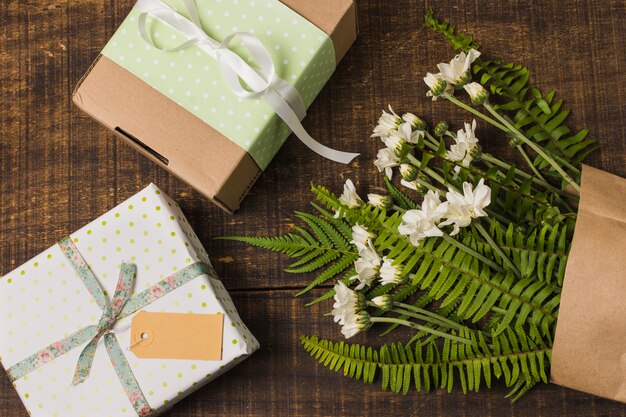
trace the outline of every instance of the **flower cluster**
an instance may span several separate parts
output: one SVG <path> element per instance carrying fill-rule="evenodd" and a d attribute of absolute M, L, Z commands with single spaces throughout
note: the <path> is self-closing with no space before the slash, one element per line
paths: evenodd
<path fill-rule="evenodd" d="M 445 94 L 451 94 L 456 89 L 463 87 L 471 81 L 471 64 L 480 56 L 480 52 L 474 49 L 470 49 L 467 53 L 463 52 L 457 55 L 448 63 L 441 63 L 437 65 L 440 72 L 435 74 L 429 72 L 424 78 L 424 82 L 428 85 L 429 89 L 426 96 L 431 96 L 435 101 L 439 95 Z"/>
<path fill-rule="evenodd" d="M 393 305 L 393 298 L 387 294 L 375 297 L 368 301 L 360 291 L 366 287 L 371 286 L 378 277 L 381 285 L 390 284 L 395 285 L 403 282 L 404 278 L 401 274 L 402 269 L 401 265 L 394 265 L 394 260 L 385 256 L 381 256 L 374 247 L 373 240 L 375 235 L 362 226 L 357 224 L 352 227 L 352 242 L 359 251 L 359 258 L 354 264 L 357 274 L 348 280 L 360 282 L 354 289 L 349 288 L 343 281 L 339 281 L 334 288 L 335 293 L 332 313 L 335 321 L 342 326 L 342 333 L 345 338 L 349 338 L 360 332 L 368 329 L 372 324 L 372 319 L 366 310 L 368 305 L 377 307 L 384 311 L 390 310 Z"/>
<path fill-rule="evenodd" d="M 450 146 L 450 150 L 446 151 L 446 159 L 451 161 L 458 162 L 464 167 L 468 167 L 474 156 L 474 154 L 478 148 L 478 140 L 475 135 L 476 124 L 476 120 L 473 120 L 472 124 L 466 123 L 464 125 L 464 129 L 458 130 L 455 138 L 455 143 Z M 454 169 L 457 173 L 460 171 L 461 167 L 457 165 Z"/>
<path fill-rule="evenodd" d="M 363 295 L 351 289 L 344 283 L 340 281 L 334 286 L 335 293 L 334 297 L 335 301 L 332 312 L 334 317 L 334 321 L 339 323 L 342 327 L 342 333 L 345 338 L 349 338 L 360 332 L 368 329 L 371 325 L 370 317 L 365 308 L 365 303 Z"/>
<path fill-rule="evenodd" d="M 401 117 L 389 106 L 389 112 L 383 111 L 371 136 L 380 138 L 386 147 L 379 150 L 375 164 L 380 173 L 384 171 L 388 178 L 392 179 L 392 168 L 400 166 L 403 158 L 410 150 L 409 144 L 416 144 L 423 137 L 426 126 L 425 122 L 417 116 L 411 113 L 405 113 Z"/>
<path fill-rule="evenodd" d="M 359 258 L 355 261 L 354 266 L 357 274 L 351 277 L 349 281 L 360 281 L 355 290 L 359 290 L 372 285 L 376 278 L 380 279 L 381 284 L 385 284 L 392 283 L 397 284 L 403 281 L 401 274 L 401 267 L 397 265 L 393 265 L 393 259 L 388 258 L 379 254 L 374 247 L 373 242 L 374 235 L 362 226 L 357 223 L 352 229 L 352 239 L 351 243 L 355 245 L 359 252 Z"/>
<path fill-rule="evenodd" d="M 491 203 L 491 190 L 481 178 L 476 187 L 472 189 L 472 184 L 468 182 L 463 182 L 463 194 L 449 187 L 446 197 L 447 201 L 442 202 L 438 191 L 429 191 L 425 196 L 420 209 L 409 210 L 404 213 L 401 225 L 397 228 L 400 234 L 409 236 L 410 241 L 414 246 L 418 246 L 420 241 L 426 237 L 443 236 L 442 227 L 453 225 L 453 230 L 449 235 L 453 236 L 459 233 L 461 227 L 465 227 L 471 224 L 472 219 L 488 215 L 484 210 Z"/>

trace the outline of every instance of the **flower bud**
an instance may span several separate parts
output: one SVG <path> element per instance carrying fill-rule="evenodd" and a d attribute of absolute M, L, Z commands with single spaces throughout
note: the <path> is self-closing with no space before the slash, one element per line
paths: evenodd
<path fill-rule="evenodd" d="M 435 135 L 440 137 L 446 135 L 444 134 L 448 131 L 449 127 L 448 123 L 445 121 L 441 121 L 435 126 L 434 131 Z"/>
<path fill-rule="evenodd" d="M 368 200 L 369 204 L 376 208 L 383 209 L 389 209 L 393 207 L 393 203 L 392 199 L 388 196 L 384 196 L 374 193 L 370 193 L 372 194 L 368 194 Z"/>
<path fill-rule="evenodd" d="M 409 153 L 413 148 L 410 144 L 405 141 L 405 142 L 400 145 L 402 146 L 397 147 L 394 151 L 395 156 L 401 161 L 404 160 Z"/>
<path fill-rule="evenodd" d="M 419 173 L 419 172 L 418 168 L 412 165 L 408 164 L 401 164 L 400 167 L 400 173 L 403 179 L 410 182 L 414 181 L 417 177 Z"/>
<path fill-rule="evenodd" d="M 463 87 L 469 95 L 471 99 L 471 102 L 475 105 L 479 105 L 483 103 L 487 99 L 489 95 L 487 91 L 482 85 L 476 82 L 472 82 L 472 83 L 464 85 Z"/>
<path fill-rule="evenodd" d="M 406 140 L 399 135 L 392 132 L 393 133 L 388 136 L 382 138 L 382 139 L 384 143 L 387 147 L 395 152 L 397 152 L 406 142 Z"/>
<path fill-rule="evenodd" d="M 394 305 L 394 301 L 392 296 L 388 294 L 386 294 L 379 296 L 375 297 L 371 300 L 375 305 L 385 312 L 389 311 Z"/>
<path fill-rule="evenodd" d="M 427 125 L 425 121 L 419 117 L 411 113 L 405 113 L 402 117 L 402 119 L 406 122 L 410 123 L 411 126 L 413 130 L 419 130 L 424 131 L 427 127 Z"/>
<path fill-rule="evenodd" d="M 364 294 L 358 291 L 356 291 L 356 296 L 357 298 L 355 304 L 355 310 L 356 312 L 363 311 L 367 308 L 367 304 L 366 299 Z"/>
<path fill-rule="evenodd" d="M 478 144 L 476 144 L 470 151 L 470 155 L 473 161 L 477 161 L 481 160 L 482 154 L 482 146 Z"/>
<path fill-rule="evenodd" d="M 433 100 L 445 92 L 448 85 L 447 81 L 443 77 L 441 74 L 437 74 L 427 73 L 424 78 L 424 82 L 428 85 L 429 89 L 426 96 L 432 96 Z"/>
<path fill-rule="evenodd" d="M 509 140 L 509 145 L 512 147 L 516 147 L 522 145 L 523 142 L 518 138 L 516 137 L 511 137 Z"/>
<path fill-rule="evenodd" d="M 367 331 L 372 325 L 371 318 L 369 314 L 365 311 L 363 310 L 356 313 L 355 317 L 355 321 L 359 327 L 359 331 Z"/>
<path fill-rule="evenodd" d="M 454 86 L 454 88 L 458 90 L 460 89 L 472 81 L 472 77 L 471 70 L 468 70 L 459 77 L 457 82 Z"/>

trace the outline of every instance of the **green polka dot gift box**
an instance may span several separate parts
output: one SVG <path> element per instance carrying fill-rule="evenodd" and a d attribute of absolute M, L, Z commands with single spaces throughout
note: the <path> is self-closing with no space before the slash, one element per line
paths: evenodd
<path fill-rule="evenodd" d="M 347 163 L 357 154 L 339 151 L 345 147 L 326 138 L 312 139 L 300 123 L 309 107 L 355 39 L 357 31 L 355 3 L 348 0 L 139 0 L 130 11 L 76 89 L 73 99 L 78 106 L 133 147 L 173 174 L 189 184 L 226 211 L 235 212 L 246 194 L 292 132 L 317 153 L 332 160 Z M 311 158 L 320 158 L 312 151 Z"/>
<path fill-rule="evenodd" d="M 211 266 L 208 255 L 176 203 L 153 184 L 0 279 L 0 360 L 30 415 L 37 417 L 92 417 L 151 416 L 163 413 L 175 403 L 249 356 L 259 347 L 258 342 L 242 322 L 230 297 Z M 221 355 L 209 360 L 142 358 L 131 348 L 144 340 L 135 341 L 132 320 L 140 313 L 183 313 L 223 319 L 221 338 Z M 147 342 L 157 343 L 159 339 L 157 331 Z"/>

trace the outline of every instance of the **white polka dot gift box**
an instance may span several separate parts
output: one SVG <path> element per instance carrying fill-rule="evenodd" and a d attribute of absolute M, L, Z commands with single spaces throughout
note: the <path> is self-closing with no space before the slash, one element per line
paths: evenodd
<path fill-rule="evenodd" d="M 357 33 L 356 8 L 352 0 L 139 0 L 106 45 L 75 91 L 73 99 L 78 106 L 139 151 L 170 172 L 185 181 L 226 211 L 235 211 L 250 188 L 281 147 L 291 132 L 312 150 L 310 158 L 319 158 L 316 154 L 346 164 L 356 156 L 331 138 L 312 138 L 302 126 L 306 111 L 332 74 L 336 66 L 354 41 Z"/>
<path fill-rule="evenodd" d="M 0 279 L 0 353 L 1 361 L 30 415 L 37 417 L 90 417 L 151 416 L 161 414 L 182 398 L 223 373 L 259 348 L 258 342 L 242 322 L 228 294 L 214 272 L 206 252 L 176 203 L 154 185 L 150 186 Z M 197 345 L 195 335 L 177 345 L 164 346 L 170 335 L 160 321 L 139 329 L 138 319 L 153 316 L 182 320 L 181 329 L 199 320 L 210 319 L 217 323 L 210 334 L 198 333 L 197 339 L 210 339 L 216 347 L 216 356 L 211 359 L 177 355 L 176 351 Z M 146 359 L 144 352 L 155 347 L 166 350 Z"/>

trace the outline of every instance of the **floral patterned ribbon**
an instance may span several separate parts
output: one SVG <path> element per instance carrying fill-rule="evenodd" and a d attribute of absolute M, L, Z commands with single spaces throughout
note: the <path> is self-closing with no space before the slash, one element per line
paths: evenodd
<path fill-rule="evenodd" d="M 200 262 L 194 263 L 171 275 L 149 288 L 132 297 L 131 296 L 136 274 L 136 265 L 123 263 L 120 269 L 120 275 L 114 295 L 110 303 L 101 288 L 95 275 L 71 240 L 67 237 L 58 242 L 59 246 L 81 280 L 98 305 L 104 312 L 98 324 L 86 327 L 46 347 L 11 367 L 7 372 L 13 383 L 43 365 L 89 341 L 79 356 L 72 384 L 79 384 L 88 378 L 99 341 L 104 338 L 105 347 L 120 381 L 131 403 L 139 416 L 150 416 L 154 411 L 147 402 L 132 371 L 115 335 L 110 331 L 117 321 L 134 313 L 179 287 L 201 275 L 208 274 L 215 277 L 215 272 L 211 266 Z"/>

